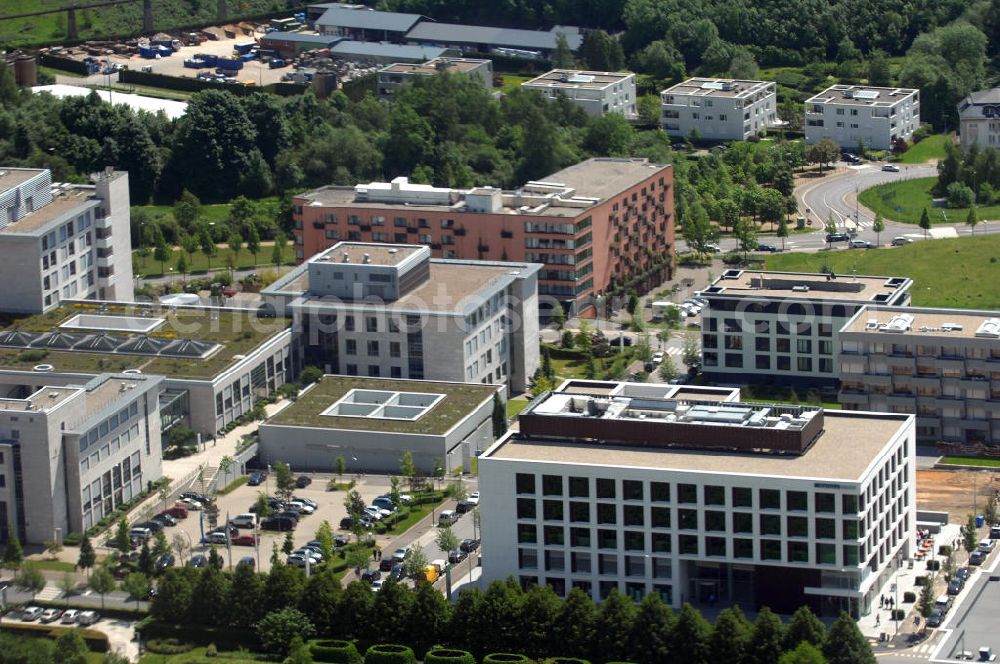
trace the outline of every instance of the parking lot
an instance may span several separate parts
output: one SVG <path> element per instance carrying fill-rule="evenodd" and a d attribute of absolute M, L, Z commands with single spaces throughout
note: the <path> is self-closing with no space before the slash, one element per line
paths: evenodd
<path fill-rule="evenodd" d="M 293 495 L 314 500 L 318 506 L 314 514 L 301 516 L 297 528 L 292 532 L 296 548 L 314 539 L 322 521 L 328 520 L 335 533 L 349 535 L 348 531 L 340 531 L 337 527 L 346 514 L 344 503 L 345 491 L 325 491 L 330 475 L 311 475 L 313 483 L 305 489 L 296 489 Z M 228 567 L 238 563 L 241 558 L 248 556 L 256 558 L 257 570 L 269 571 L 272 551 L 275 545 L 280 552 L 286 533 L 264 532 L 260 535 L 258 547 L 235 545 L 231 547 L 231 561 L 224 545 L 214 545 Z M 219 516 L 218 525 L 222 526 L 226 518 L 249 512 L 261 491 L 276 492 L 273 474 L 264 485 L 256 486 L 243 485 L 227 495 L 218 497 Z M 208 555 L 211 546 L 201 544 L 202 524 L 206 534 L 211 530 L 207 520 L 202 518 L 198 511 L 191 511 L 186 519 L 179 520 L 177 526 L 164 528 L 169 543 L 178 534 L 188 540 L 192 550 L 184 556 L 186 561 L 194 554 Z M 359 481 L 356 487 L 367 504 L 379 495 L 386 493 L 389 488 L 389 479 L 383 476 L 366 476 Z M 243 529 L 240 534 L 250 534 L 251 530 Z M 184 562 L 177 559 L 176 564 L 180 566 Z M 280 553 L 280 560 L 286 557 Z"/>
<path fill-rule="evenodd" d="M 946 626 L 950 632 L 934 661 L 968 661 L 961 658 L 963 653 L 972 654 L 973 659 L 978 659 L 980 647 L 989 647 L 994 654 L 1000 653 L 1000 634 L 997 630 L 997 617 L 1000 613 L 1000 578 L 997 574 L 997 563 L 1000 558 L 994 558 L 989 570 L 983 569 L 952 619 Z"/>

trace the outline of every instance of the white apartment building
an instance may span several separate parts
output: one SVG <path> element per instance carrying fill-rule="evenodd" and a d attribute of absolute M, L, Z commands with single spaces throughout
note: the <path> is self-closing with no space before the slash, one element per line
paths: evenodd
<path fill-rule="evenodd" d="M 838 380 L 838 336 L 840 328 L 860 309 L 868 304 L 905 306 L 909 303 L 910 278 L 895 277 L 779 272 L 753 270 L 728 269 L 700 294 L 709 301 L 703 313 L 702 342 L 703 373 L 710 382 L 729 384 L 776 384 L 781 386 L 835 388 Z"/>
<path fill-rule="evenodd" d="M 1000 148 L 1000 86 L 994 88 L 970 93 L 958 106 L 960 126 L 960 140 L 962 149 L 967 150 L 974 144 L 981 149 L 990 148 Z"/>
<path fill-rule="evenodd" d="M 597 117 L 610 113 L 619 113 L 630 119 L 637 117 L 635 73 L 629 72 L 604 72 L 556 69 L 521 84 L 522 89 L 535 90 L 551 100 L 561 95 L 586 111 L 588 115 Z"/>
<path fill-rule="evenodd" d="M 696 129 L 701 138 L 709 140 L 745 140 L 779 124 L 776 105 L 776 86 L 775 82 L 761 81 L 706 78 L 691 78 L 661 92 L 661 126 L 668 135 L 687 137 Z"/>
<path fill-rule="evenodd" d="M 4 285 L 0 298 L 0 311 L 15 313 L 36 313 L 55 307 L 63 299 L 103 299 L 129 301 L 133 300 L 133 283 L 130 232 L 130 209 L 127 173 L 108 170 L 98 175 L 91 185 L 53 184 L 49 169 L 1 168 L 0 173 L 0 280 Z"/>
<path fill-rule="evenodd" d="M 852 85 L 834 85 L 805 101 L 805 141 L 810 144 L 825 138 L 831 139 L 844 149 L 853 149 L 863 141 L 866 148 L 878 150 L 889 150 L 895 139 L 909 140 L 920 124 L 919 91 L 914 89 L 896 88 L 886 88 Z"/>
<path fill-rule="evenodd" d="M 764 606 L 785 614 L 807 604 L 819 615 L 834 616 L 843 610 L 856 617 L 869 613 L 893 570 L 910 556 L 916 525 L 914 416 L 734 402 L 672 396 L 563 392 L 543 394 L 519 415 L 519 431 L 509 433 L 479 458 L 480 490 L 490 498 L 482 503 L 483 574 L 487 582 L 513 576 L 525 584 L 548 584 L 561 596 L 578 587 L 599 601 L 615 588 L 637 601 L 654 592 L 675 609 L 683 603 Z"/>
<path fill-rule="evenodd" d="M 538 264 L 522 263 L 431 259 L 431 248 L 421 245 L 341 242 L 306 261 L 263 291 L 264 298 L 279 314 L 290 313 L 301 352 L 301 365 L 319 365 L 325 373 L 375 377 L 404 378 L 509 385 L 513 391 L 523 391 L 538 365 Z"/>
<path fill-rule="evenodd" d="M 940 443 L 1000 445 L 1000 312 L 968 310 L 871 306 L 858 311 L 840 330 L 840 384 L 839 400 L 845 407 L 899 413 L 915 414 L 917 440 Z"/>
<path fill-rule="evenodd" d="M 480 83 L 488 90 L 493 90 L 493 66 L 491 60 L 453 57 L 437 57 L 422 63 L 394 63 L 381 68 L 377 74 L 377 94 L 384 98 L 390 97 L 403 85 L 416 79 L 443 73 L 468 76 Z"/>
<path fill-rule="evenodd" d="M 0 374 L 0 489 L 0 536 L 6 541 L 11 526 L 17 529 L 19 540 L 37 544 L 87 529 L 128 502 L 161 476 L 161 447 L 158 399 L 161 378 L 157 376 L 103 374 L 75 385 L 48 385 L 45 374 L 22 376 Z"/>

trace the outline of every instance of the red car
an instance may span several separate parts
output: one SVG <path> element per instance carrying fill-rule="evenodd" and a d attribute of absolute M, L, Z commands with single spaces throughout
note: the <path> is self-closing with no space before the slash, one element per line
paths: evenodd
<path fill-rule="evenodd" d="M 165 514 L 170 516 L 176 519 L 183 519 L 188 517 L 188 513 L 187 509 L 179 505 L 175 505 L 175 506 L 161 512 L 161 514 Z"/>
<path fill-rule="evenodd" d="M 256 542 L 256 535 L 250 534 L 244 534 L 231 538 L 231 543 L 234 545 L 255 546 Z"/>

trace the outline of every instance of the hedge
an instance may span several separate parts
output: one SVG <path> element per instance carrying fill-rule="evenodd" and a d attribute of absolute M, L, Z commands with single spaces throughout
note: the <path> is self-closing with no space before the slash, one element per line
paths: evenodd
<path fill-rule="evenodd" d="M 50 625 L 32 624 L 4 623 L 3 632 L 9 635 L 31 637 L 47 637 L 55 640 L 65 632 L 72 630 L 78 633 L 84 640 L 90 651 L 103 653 L 109 651 L 108 637 L 101 632 L 92 629 L 76 628 L 69 628 Z"/>
<path fill-rule="evenodd" d="M 146 648 L 151 652 L 164 655 L 173 655 L 182 654 L 190 651 L 194 648 L 193 644 L 182 641 L 176 638 L 170 638 L 158 639 L 154 638 L 146 641 Z"/>
<path fill-rule="evenodd" d="M 464 650 L 446 649 L 439 648 L 429 651 L 425 656 L 423 660 L 424 664 L 476 664 L 476 660 L 472 654 Z"/>
<path fill-rule="evenodd" d="M 352 642 L 343 640 L 325 640 L 314 642 L 310 645 L 310 649 L 313 659 L 318 662 L 327 662 L 337 664 L 361 664 L 362 659 L 355 646 Z"/>
<path fill-rule="evenodd" d="M 406 646 L 394 644 L 377 644 L 372 646 L 366 651 L 364 659 L 365 664 L 416 664 L 417 660 L 412 649 Z"/>
<path fill-rule="evenodd" d="M 591 664 L 588 660 L 570 657 L 556 657 L 544 660 L 545 664 Z"/>
<path fill-rule="evenodd" d="M 206 646 L 214 642 L 218 648 L 235 649 L 246 647 L 247 635 L 245 630 L 225 628 L 213 628 L 190 625 L 177 625 L 161 622 L 154 619 L 143 621 L 135 628 L 142 633 L 143 639 L 175 639 L 179 641 L 192 643 L 196 645 Z"/>
<path fill-rule="evenodd" d="M 903 597 L 903 603 L 912 603 L 916 601 L 916 594 L 911 591 L 905 591 Z"/>
<path fill-rule="evenodd" d="M 524 655 L 509 653 L 493 653 L 485 656 L 481 664 L 531 664 L 532 660 Z"/>

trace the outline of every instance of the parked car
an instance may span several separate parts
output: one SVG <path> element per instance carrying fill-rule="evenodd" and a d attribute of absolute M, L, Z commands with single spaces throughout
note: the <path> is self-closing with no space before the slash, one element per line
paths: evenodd
<path fill-rule="evenodd" d="M 307 561 L 307 557 L 303 555 L 299 554 L 290 554 L 286 560 L 286 564 L 290 566 L 303 568 L 306 567 Z M 315 564 L 315 560 L 310 562 L 311 565 Z"/>
<path fill-rule="evenodd" d="M 943 622 L 944 618 L 944 614 L 939 610 L 934 610 L 931 614 L 927 619 L 926 624 L 929 627 L 939 627 Z"/>
<path fill-rule="evenodd" d="M 973 551 L 969 557 L 969 564 L 977 566 L 982 564 L 984 561 L 986 556 L 983 552 L 979 551 Z"/>
<path fill-rule="evenodd" d="M 825 238 L 825 241 L 829 243 L 838 242 L 850 242 L 850 236 L 846 233 L 835 232 L 837 233 L 828 233 Z"/>
<path fill-rule="evenodd" d="M 405 567 L 403 563 L 395 563 L 392 568 L 389 574 L 396 580 L 398 581 L 404 578 L 405 574 Z"/>
<path fill-rule="evenodd" d="M 314 509 L 318 509 L 318 503 L 312 499 L 301 497 L 296 496 L 292 496 L 291 501 L 302 503 L 311 507 Z"/>
<path fill-rule="evenodd" d="M 710 243 L 705 245 L 706 251 L 709 253 L 721 253 L 722 250 L 720 246 L 716 244 Z"/>
<path fill-rule="evenodd" d="M 378 568 L 380 571 L 385 572 L 391 571 L 395 564 L 398 564 L 391 558 L 386 558 L 384 557 L 379 561 Z"/>
<path fill-rule="evenodd" d="M 226 545 L 228 541 L 227 535 L 223 532 L 213 532 L 208 534 L 206 538 L 209 543 L 212 544 Z"/>
<path fill-rule="evenodd" d="M 214 501 L 211 497 L 197 492 L 190 491 L 181 493 L 181 499 L 189 499 L 197 501 L 204 506 L 205 505 L 212 504 Z"/>
<path fill-rule="evenodd" d="M 30 606 L 23 611 L 21 615 L 21 620 L 27 622 L 31 622 L 39 619 L 44 610 L 40 607 L 34 606 Z"/>
<path fill-rule="evenodd" d="M 947 590 L 947 595 L 958 595 L 962 591 L 965 582 L 961 579 L 957 578 L 953 578 L 949 584 Z"/>
<path fill-rule="evenodd" d="M 251 570 L 255 569 L 256 562 L 254 558 L 250 556 L 243 556 L 237 564 L 237 567 L 242 566 L 248 566 Z"/>
<path fill-rule="evenodd" d="M 473 504 L 478 506 L 480 499 L 480 494 L 479 490 L 468 494 L 467 501 Z"/>
<path fill-rule="evenodd" d="M 290 519 L 297 524 L 300 517 L 299 512 L 292 510 L 283 510 L 275 513 L 274 516 L 280 518 L 285 518 Z"/>
<path fill-rule="evenodd" d="M 64 611 L 60 620 L 60 624 L 69 625 L 76 623 L 79 616 L 80 611 L 75 609 L 68 609 Z"/>
<path fill-rule="evenodd" d="M 297 524 L 296 519 L 287 517 L 276 516 L 262 520 L 260 527 L 262 530 L 283 531 L 287 531 L 294 530 Z"/>
<path fill-rule="evenodd" d="M 294 500 L 286 504 L 286 508 L 297 509 L 300 513 L 308 515 L 314 513 L 315 509 L 316 508 L 303 502 Z"/>
<path fill-rule="evenodd" d="M 343 535 L 339 534 L 335 534 L 333 537 L 333 543 L 336 548 L 341 548 L 347 546 L 350 542 L 349 538 Z"/>
<path fill-rule="evenodd" d="M 897 236 L 892 239 L 891 244 L 894 246 L 901 246 L 912 243 L 915 241 L 911 238 L 903 236 Z"/>
<path fill-rule="evenodd" d="M 455 510 L 444 510 L 439 515 L 438 525 L 443 527 L 446 526 L 450 526 L 457 522 L 460 515 Z"/>
<path fill-rule="evenodd" d="M 249 528 L 251 529 L 255 527 L 257 522 L 257 516 L 253 513 L 242 513 L 244 514 L 239 514 L 229 520 L 229 524 L 237 528 Z"/>
<path fill-rule="evenodd" d="M 133 530 L 137 532 L 134 534 L 138 537 L 142 537 L 140 530 L 148 530 L 151 536 L 153 533 L 162 531 L 164 528 L 164 524 L 160 522 L 150 520 L 152 521 L 146 521 L 134 524 L 133 528 L 129 531 L 131 536 Z"/>
<path fill-rule="evenodd" d="M 889 172 L 900 172 L 901 169 L 895 164 L 884 164 L 881 168 L 882 171 Z"/>
<path fill-rule="evenodd" d="M 141 540 L 142 541 L 148 540 L 152 535 L 152 529 L 143 525 L 133 527 L 129 531 L 129 537 Z M 160 529 L 162 529 L 161 525 Z"/>
<path fill-rule="evenodd" d="M 479 548 L 480 544 L 480 540 L 468 538 L 463 540 L 460 545 L 460 549 L 468 553 L 475 551 Z"/>
<path fill-rule="evenodd" d="M 850 248 L 857 248 L 868 249 L 875 248 L 874 244 L 866 240 L 852 239 L 849 243 Z"/>
<path fill-rule="evenodd" d="M 77 621 L 79 625 L 84 626 L 94 625 L 99 619 L 99 615 L 96 611 L 89 610 L 83 611 L 78 615 Z"/>
<path fill-rule="evenodd" d="M 296 478 L 296 488 L 305 488 L 309 486 L 313 481 L 307 476 L 303 475 Z"/>
<path fill-rule="evenodd" d="M 228 526 L 228 530 L 230 537 L 235 537 L 240 534 L 239 530 L 235 526 Z M 210 534 L 217 533 L 225 535 L 227 528 L 223 526 L 218 527 L 213 529 L 208 533 Z"/>
<path fill-rule="evenodd" d="M 381 571 L 374 569 L 368 569 L 363 572 L 361 579 L 370 583 L 371 583 L 377 580 L 381 579 Z"/>
<path fill-rule="evenodd" d="M 968 580 L 971 576 L 971 570 L 967 567 L 962 567 L 955 571 L 954 577 L 962 580 L 963 582 Z"/>
<path fill-rule="evenodd" d="M 50 623 L 55 621 L 59 619 L 62 615 L 62 611 L 58 609 L 54 608 L 48 608 L 42 612 L 39 618 L 40 622 L 45 623 Z"/>
<path fill-rule="evenodd" d="M 468 552 L 457 549 L 449 552 L 448 557 L 448 562 L 454 564 L 460 563 L 468 557 Z"/>
<path fill-rule="evenodd" d="M 168 527 L 172 527 L 177 525 L 177 520 L 170 515 L 165 513 L 161 513 L 152 517 L 151 521 L 155 522 L 160 523 L 164 526 Z"/>
<path fill-rule="evenodd" d="M 175 558 L 173 554 L 167 553 L 157 558 L 155 562 L 155 568 L 160 571 L 164 570 L 175 565 Z"/>
<path fill-rule="evenodd" d="M 463 500 L 457 503 L 455 511 L 459 514 L 463 514 L 469 512 L 475 508 L 475 504 L 467 500 Z"/>
<path fill-rule="evenodd" d="M 189 567 L 198 569 L 202 568 L 207 567 L 208 563 L 208 559 L 205 555 L 197 554 L 190 558 L 186 566 Z"/>
<path fill-rule="evenodd" d="M 201 511 L 204 507 L 202 503 L 194 499 L 190 498 L 182 498 L 177 501 L 176 505 L 184 508 L 189 511 Z"/>
<path fill-rule="evenodd" d="M 849 152 L 845 152 L 841 154 L 844 162 L 857 164 L 861 162 L 861 158 L 854 154 Z"/>
<path fill-rule="evenodd" d="M 996 540 L 992 539 L 981 539 L 978 545 L 978 549 L 984 553 L 988 554 L 994 549 L 996 544 Z"/>
<path fill-rule="evenodd" d="M 383 580 L 376 580 L 372 582 L 371 587 L 372 591 L 376 593 L 380 591 L 384 583 Z"/>
<path fill-rule="evenodd" d="M 167 514 L 175 519 L 183 519 L 187 518 L 188 514 L 188 510 L 184 507 L 180 505 L 176 505 L 160 513 L 162 514 Z"/>
<path fill-rule="evenodd" d="M 250 486 L 258 486 L 264 483 L 267 474 L 262 471 L 254 471 L 249 475 L 247 484 Z"/>

